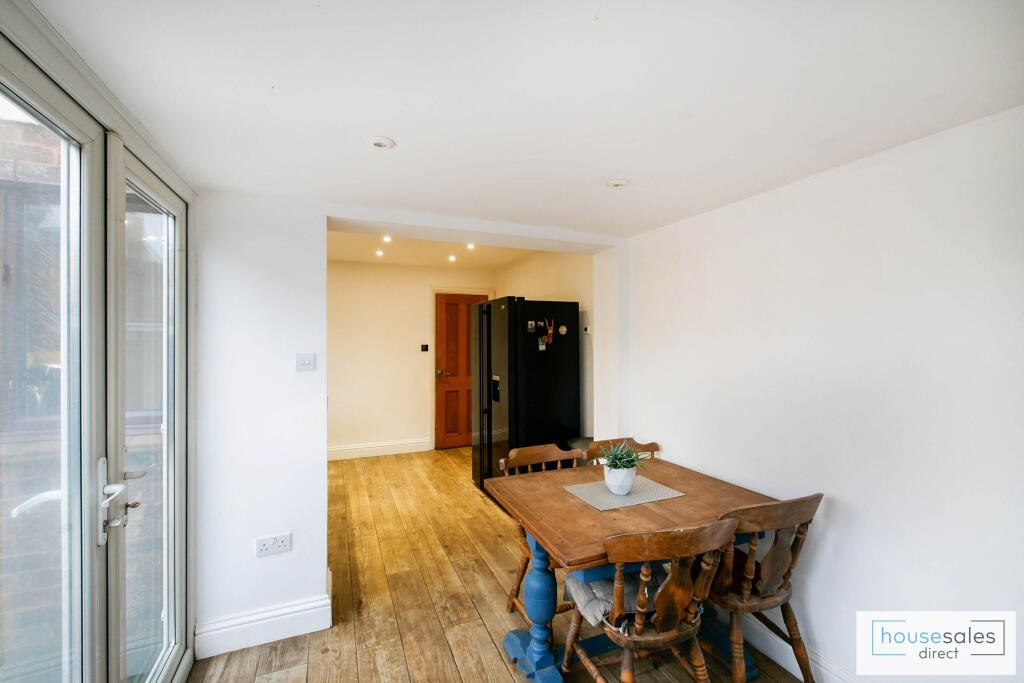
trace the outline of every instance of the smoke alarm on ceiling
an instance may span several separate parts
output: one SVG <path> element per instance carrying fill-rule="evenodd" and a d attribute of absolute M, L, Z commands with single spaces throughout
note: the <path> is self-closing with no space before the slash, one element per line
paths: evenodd
<path fill-rule="evenodd" d="M 368 144 L 377 149 L 393 149 L 396 145 L 394 140 L 390 138 L 382 136 L 374 136 L 367 139 Z"/>
<path fill-rule="evenodd" d="M 615 189 L 624 188 L 630 184 L 630 180 L 625 178 L 614 178 L 607 181 L 606 184 L 609 187 Z"/>

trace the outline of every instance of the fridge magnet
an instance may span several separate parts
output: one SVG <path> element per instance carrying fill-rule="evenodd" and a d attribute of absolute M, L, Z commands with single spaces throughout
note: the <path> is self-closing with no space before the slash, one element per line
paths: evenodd
<path fill-rule="evenodd" d="M 567 326 L 563 325 L 560 325 L 558 329 L 559 334 L 563 336 L 567 334 Z"/>
<path fill-rule="evenodd" d="M 535 333 L 536 328 L 536 324 L 535 321 L 528 321 L 527 325 L 528 333 Z"/>
<path fill-rule="evenodd" d="M 545 325 L 547 332 L 545 339 L 545 342 L 549 344 L 553 342 L 554 329 L 554 319 L 550 320 L 546 320 Z"/>
<path fill-rule="evenodd" d="M 541 351 L 546 351 L 546 348 L 545 337 L 538 337 L 538 350 Z"/>

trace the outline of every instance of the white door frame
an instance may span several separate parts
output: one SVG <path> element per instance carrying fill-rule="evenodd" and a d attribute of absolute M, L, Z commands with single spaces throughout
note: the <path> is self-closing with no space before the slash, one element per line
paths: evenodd
<path fill-rule="evenodd" d="M 174 538 L 164 539 L 173 560 L 168 568 L 172 577 L 173 613 L 166 616 L 174 626 L 175 645 L 156 664 L 164 669 L 154 683 L 167 683 L 184 677 L 191 667 L 193 629 L 188 605 L 189 585 L 187 490 L 187 395 L 187 257 L 187 203 L 126 148 L 118 135 L 111 132 L 106 135 L 107 161 L 107 343 L 108 429 L 107 456 L 111 482 L 120 481 L 124 466 L 124 331 L 124 239 L 126 182 L 130 184 L 174 218 L 173 242 L 166 253 L 172 273 L 170 297 L 173 304 L 168 314 L 174 352 L 169 359 L 173 364 L 173 424 L 166 425 L 165 433 L 173 448 L 173 469 L 163 473 L 172 493 L 166 503 L 173 504 Z M 108 633 L 112 636 L 107 649 L 109 681 L 122 681 L 126 676 L 124 653 L 126 634 L 122 601 L 125 588 L 125 549 L 123 527 L 108 533 Z"/>

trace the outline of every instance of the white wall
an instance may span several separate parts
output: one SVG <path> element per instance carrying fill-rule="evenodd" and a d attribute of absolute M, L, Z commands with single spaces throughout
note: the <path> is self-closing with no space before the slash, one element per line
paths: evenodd
<path fill-rule="evenodd" d="M 592 316 L 594 293 L 593 269 L 594 257 L 590 255 L 555 252 L 541 252 L 516 261 L 495 271 L 496 297 L 519 296 L 535 300 L 562 301 L 574 301 L 580 304 L 581 325 L 590 325 Z M 593 340 L 590 334 L 581 334 L 581 426 L 584 435 L 592 435 L 594 410 L 593 393 L 594 366 L 593 361 Z"/>
<path fill-rule="evenodd" d="M 196 653 L 198 658 L 330 626 L 330 605 L 326 590 L 326 375 L 323 364 L 326 336 L 326 253 L 325 214 L 298 203 L 210 191 L 196 201 L 197 229 L 191 234 L 199 239 L 197 288 L 196 371 L 196 454 L 196 590 L 197 620 Z M 293 551 L 256 560 L 254 538 L 292 531 Z M 295 353 L 316 352 L 318 364 L 316 372 L 295 372 Z"/>
<path fill-rule="evenodd" d="M 492 271 L 342 262 L 330 262 L 327 267 L 328 373 L 328 428 L 329 458 L 340 458 L 426 450 L 434 448 L 435 290 L 490 294 L 495 282 Z M 420 344 L 429 344 L 429 352 L 421 352 Z"/>
<path fill-rule="evenodd" d="M 878 609 L 1022 609 L 1020 526 L 1024 513 L 1020 491 L 1024 459 L 1024 107 L 945 132 L 632 239 L 630 330 L 633 418 L 638 438 L 659 440 L 669 459 L 778 497 L 825 492 L 825 504 L 811 531 L 796 577 L 794 605 L 823 680 L 853 679 L 855 610 Z M 793 671 L 793 658 L 753 620 L 745 630 Z"/>

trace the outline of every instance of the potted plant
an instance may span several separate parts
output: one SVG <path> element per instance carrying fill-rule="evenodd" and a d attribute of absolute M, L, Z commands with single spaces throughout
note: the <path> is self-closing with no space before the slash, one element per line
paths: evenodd
<path fill-rule="evenodd" d="M 626 440 L 617 444 L 613 443 L 608 447 L 601 447 L 602 455 L 605 459 L 604 472 L 606 485 L 610 492 L 616 495 L 627 495 L 634 486 L 637 468 L 643 458 Z"/>

